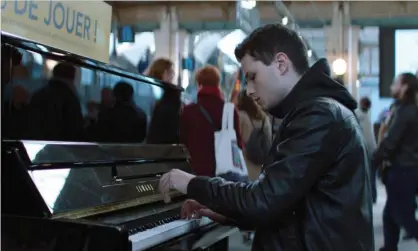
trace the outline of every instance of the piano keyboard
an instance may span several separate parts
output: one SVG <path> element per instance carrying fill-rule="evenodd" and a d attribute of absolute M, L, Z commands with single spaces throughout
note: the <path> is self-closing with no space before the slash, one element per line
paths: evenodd
<path fill-rule="evenodd" d="M 207 225 L 213 221 L 205 217 L 201 219 L 187 220 L 182 220 L 178 217 L 175 217 L 158 222 L 160 223 L 153 226 L 149 225 L 143 226 L 129 232 L 129 239 L 132 243 L 132 251 L 141 251 L 169 240 L 191 232 L 194 229 Z"/>

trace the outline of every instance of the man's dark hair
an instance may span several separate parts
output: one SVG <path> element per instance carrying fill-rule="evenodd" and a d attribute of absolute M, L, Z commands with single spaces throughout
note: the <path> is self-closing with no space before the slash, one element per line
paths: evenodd
<path fill-rule="evenodd" d="M 418 79 L 414 74 L 410 73 L 403 73 L 401 74 L 400 75 L 402 84 L 407 86 L 408 87 L 403 98 L 403 101 L 409 103 L 415 103 L 416 101 L 417 96 L 418 92 Z"/>
<path fill-rule="evenodd" d="M 74 80 L 76 75 L 76 67 L 69 63 L 65 62 L 59 62 L 53 69 L 52 74 L 53 78 L 59 78 L 71 80 Z"/>
<path fill-rule="evenodd" d="M 134 91 L 133 87 L 128 83 L 121 81 L 120 83 L 119 81 L 113 89 L 113 94 L 116 100 L 122 102 L 130 102 L 132 99 Z"/>
<path fill-rule="evenodd" d="M 239 62 L 247 54 L 262 62 L 266 65 L 270 65 L 277 53 L 281 52 L 286 54 L 287 56 L 293 64 L 296 72 L 301 75 L 307 70 L 309 69 L 309 65 L 306 46 L 297 32 L 286 27 L 280 24 L 270 24 L 257 28 L 238 45 L 235 50 L 235 55 Z"/>
<path fill-rule="evenodd" d="M 371 100 L 367 97 L 362 97 L 360 100 L 360 106 L 363 108 L 370 109 L 371 105 L 372 105 Z"/>

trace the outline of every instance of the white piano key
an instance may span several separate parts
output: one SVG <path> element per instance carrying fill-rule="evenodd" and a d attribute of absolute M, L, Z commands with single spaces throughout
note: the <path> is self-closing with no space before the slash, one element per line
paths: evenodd
<path fill-rule="evenodd" d="M 129 237 L 129 239 L 132 243 L 132 251 L 141 251 L 169 240 L 182 235 L 190 232 L 194 229 L 201 227 L 208 224 L 213 222 L 209 219 L 205 217 L 197 220 L 178 220 L 165 224 L 156 227 L 140 232 L 134 234 Z"/>

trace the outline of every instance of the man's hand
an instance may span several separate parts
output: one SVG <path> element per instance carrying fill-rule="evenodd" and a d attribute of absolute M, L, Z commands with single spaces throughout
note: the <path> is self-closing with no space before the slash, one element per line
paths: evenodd
<path fill-rule="evenodd" d="M 181 218 L 186 219 L 192 219 L 201 218 L 201 215 L 199 214 L 199 210 L 208 208 L 194 200 L 189 199 L 187 200 L 186 200 L 182 206 L 181 211 Z"/>
<path fill-rule="evenodd" d="M 207 217 L 211 219 L 211 220 L 221 224 L 225 224 L 228 222 L 228 218 L 209 209 L 205 206 L 201 204 L 194 200 L 186 200 L 182 207 L 181 212 L 181 217 L 184 219 L 198 219 L 202 217 Z"/>
<path fill-rule="evenodd" d="M 189 182 L 196 176 L 185 172 L 178 169 L 172 169 L 171 171 L 163 175 L 160 180 L 159 185 L 159 190 L 162 195 L 163 195 L 165 203 L 169 203 L 171 200 L 170 196 L 169 198 L 169 193 L 170 189 L 174 189 L 184 194 L 188 193 L 187 192 L 187 187 L 189 183 Z"/>

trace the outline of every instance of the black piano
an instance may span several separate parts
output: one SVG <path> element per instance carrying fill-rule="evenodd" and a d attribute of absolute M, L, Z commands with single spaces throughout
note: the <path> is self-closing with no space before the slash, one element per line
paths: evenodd
<path fill-rule="evenodd" d="M 180 145 L 129 145 L 59 142 L 25 141 L 3 141 L 2 146 L 2 250 L 9 250 L 141 250 L 226 250 L 228 244 L 227 237 L 234 232 L 234 228 L 218 225 L 205 218 L 193 220 L 180 219 L 180 209 L 186 196 L 172 191 L 172 203 L 165 204 L 157 189 L 160 176 L 172 168 L 177 168 L 190 172 L 187 149 Z"/>

